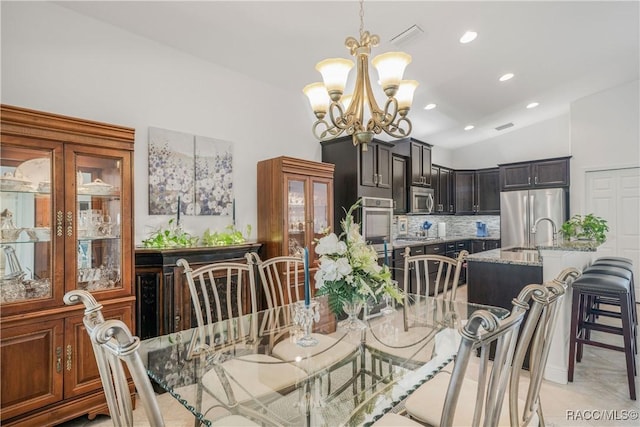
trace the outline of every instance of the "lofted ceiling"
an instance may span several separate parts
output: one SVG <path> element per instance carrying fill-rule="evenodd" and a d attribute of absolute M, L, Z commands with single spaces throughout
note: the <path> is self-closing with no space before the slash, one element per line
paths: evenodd
<path fill-rule="evenodd" d="M 373 50 L 372 56 L 392 50 L 402 50 L 412 55 L 413 61 L 408 67 L 404 77 L 420 81 L 410 115 L 414 137 L 445 148 L 456 148 L 510 132 L 528 125 L 568 112 L 570 103 L 577 99 L 640 78 L 639 1 L 368 1 L 364 4 L 365 29 L 381 37 L 381 45 Z M 359 4 L 355 1 L 116 1 L 70 1 L 56 3 L 67 8 L 222 66 L 300 96 L 300 107 L 309 109 L 309 128 L 314 119 L 301 89 L 307 84 L 321 79 L 314 64 L 328 57 L 350 57 L 343 43 L 347 36 L 359 36 Z M 390 40 L 414 24 L 424 31 L 397 44 Z M 467 30 L 477 31 L 479 37 L 471 43 L 462 45 L 458 39 Z M 512 80 L 499 83 L 498 78 L 508 72 L 516 74 Z M 432 111 L 422 108 L 429 103 L 438 104 Z M 533 101 L 540 103 L 536 109 L 525 109 Z M 514 125 L 502 131 L 494 129 L 508 123 Z M 472 131 L 462 130 L 468 123 L 476 126 Z"/>

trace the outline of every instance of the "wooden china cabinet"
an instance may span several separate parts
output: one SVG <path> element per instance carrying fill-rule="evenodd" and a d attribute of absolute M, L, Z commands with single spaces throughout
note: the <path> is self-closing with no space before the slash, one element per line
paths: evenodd
<path fill-rule="evenodd" d="M 309 251 L 311 278 L 317 267 L 317 257 L 315 253 L 314 239 L 322 237 L 327 229 L 333 230 L 333 183 L 334 165 L 330 164 L 282 156 L 258 162 L 257 171 L 258 217 L 258 239 L 263 245 L 263 252 L 265 259 L 283 255 L 302 256 L 305 246 Z"/>
<path fill-rule="evenodd" d="M 103 306 L 104 317 L 120 319 L 133 329 L 134 296 L 132 287 L 133 279 L 133 165 L 134 129 L 3 105 L 1 109 L 0 184 L 1 220 L 0 249 L 0 352 L 2 371 L 0 386 L 2 425 L 49 426 L 86 414 L 108 413 L 91 344 L 82 322 L 84 308 L 64 306 L 63 295 L 73 289 L 88 289 Z"/>

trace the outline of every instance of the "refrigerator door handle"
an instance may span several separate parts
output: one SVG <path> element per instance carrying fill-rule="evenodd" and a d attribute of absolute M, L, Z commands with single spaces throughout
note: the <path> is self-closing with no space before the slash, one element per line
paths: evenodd
<path fill-rule="evenodd" d="M 529 200 L 529 211 L 527 228 L 527 232 L 529 243 L 529 247 L 534 247 L 536 242 L 535 239 L 535 235 L 531 233 L 531 229 L 536 219 L 534 218 L 535 212 L 535 196 L 530 193 Z"/>

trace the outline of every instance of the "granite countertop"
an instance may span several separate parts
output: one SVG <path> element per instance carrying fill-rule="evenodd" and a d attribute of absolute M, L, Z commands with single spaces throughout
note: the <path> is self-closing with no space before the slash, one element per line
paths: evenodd
<path fill-rule="evenodd" d="M 595 242 L 569 241 L 571 242 L 562 242 L 553 246 L 538 246 L 535 248 L 501 248 L 472 254 L 467 257 L 467 260 L 472 261 L 535 266 L 542 266 L 543 257 L 541 256 L 540 251 L 545 251 L 586 252 L 592 252 L 596 251 L 599 244 Z"/>
<path fill-rule="evenodd" d="M 407 239 L 397 238 L 392 242 L 392 248 L 395 249 L 411 246 L 429 245 L 464 240 L 500 240 L 499 236 L 478 237 L 474 235 L 469 235 L 467 236 L 448 236 L 444 238 L 427 238 L 412 236 Z"/>

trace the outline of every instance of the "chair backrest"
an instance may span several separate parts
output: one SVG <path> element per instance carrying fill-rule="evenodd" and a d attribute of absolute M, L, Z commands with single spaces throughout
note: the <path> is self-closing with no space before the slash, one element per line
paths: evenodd
<path fill-rule="evenodd" d="M 578 277 L 580 273 L 576 268 L 566 268 L 553 281 L 542 284 L 546 289 L 547 293 L 533 292 L 532 297 L 534 302 L 531 306 L 518 343 L 514 357 L 512 375 L 510 382 L 509 401 L 511 426 L 524 426 L 528 425 L 539 408 L 539 394 L 552 340 L 559 309 L 566 290 L 568 279 Z M 519 401 L 519 383 L 522 367 L 529 348 L 529 385 L 522 409 L 518 407 Z"/>
<path fill-rule="evenodd" d="M 102 307 L 89 292 L 82 290 L 73 290 L 64 295 L 64 303 L 70 306 L 82 302 L 85 306 L 83 323 L 90 337 L 97 364 L 113 425 L 117 427 L 126 426 L 133 426 L 133 404 L 128 384 L 127 375 L 124 365 L 128 368 L 151 427 L 165 426 L 160 409 L 145 368 L 138 352 L 140 341 L 138 337 L 132 335 L 126 324 L 119 320 L 105 320 L 101 311 Z"/>
<path fill-rule="evenodd" d="M 511 375 L 512 363 L 521 324 L 529 306 L 528 302 L 533 292 L 547 294 L 546 289 L 540 285 L 528 285 L 514 301 L 514 305 L 511 313 L 505 320 L 500 320 L 491 312 L 484 310 L 478 310 L 472 313 L 467 323 L 461 330 L 462 337 L 446 396 L 440 426 L 452 426 L 458 405 L 458 399 L 463 386 L 466 372 L 471 358 L 480 350 L 476 396 L 473 411 L 473 426 L 494 426 L 498 423 L 507 386 Z M 490 349 L 495 343 L 495 350 L 493 363 L 489 362 Z M 462 402 L 461 410 L 467 410 L 471 402 Z"/>
<path fill-rule="evenodd" d="M 223 262 L 206 265 L 195 269 L 191 268 L 186 260 L 180 258 L 176 265 L 183 267 L 189 288 L 193 309 L 197 324 L 197 336 L 191 340 L 188 354 L 189 358 L 202 350 L 255 340 L 257 333 L 257 308 L 253 262 L 249 252 L 246 256 L 247 263 L 233 262 Z"/>
<path fill-rule="evenodd" d="M 289 256 L 278 256 L 262 261 L 257 253 L 253 253 L 257 266 L 269 309 L 298 301 L 304 298 L 304 262 L 301 257 Z"/>
<path fill-rule="evenodd" d="M 461 251 L 457 258 L 452 258 L 434 254 L 410 255 L 410 248 L 406 247 L 404 257 L 404 291 L 406 295 L 409 292 L 424 296 L 442 294 L 442 298 L 447 299 L 451 301 L 455 299 L 458 284 L 464 262 L 469 253 L 465 250 Z"/>

